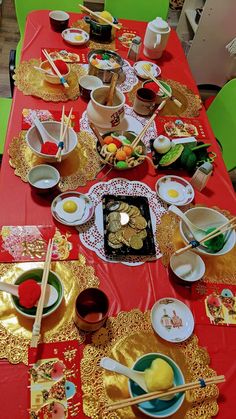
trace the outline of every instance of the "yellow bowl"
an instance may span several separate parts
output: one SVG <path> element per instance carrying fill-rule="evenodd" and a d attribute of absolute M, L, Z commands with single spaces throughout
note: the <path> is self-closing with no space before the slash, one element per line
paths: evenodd
<path fill-rule="evenodd" d="M 44 77 L 46 81 L 52 84 L 60 84 L 60 78 L 55 74 L 50 75 L 45 73 L 44 72 Z M 44 70 L 50 71 L 51 70 L 52 72 L 52 69 L 48 61 L 44 61 L 40 64 L 40 68 Z M 67 73 L 61 75 L 66 79 L 67 79 L 70 73 L 70 67 L 66 64 L 68 70 Z"/>

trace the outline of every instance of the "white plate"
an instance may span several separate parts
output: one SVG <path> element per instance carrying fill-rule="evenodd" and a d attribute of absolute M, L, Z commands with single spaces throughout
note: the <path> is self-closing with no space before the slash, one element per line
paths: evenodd
<path fill-rule="evenodd" d="M 191 203 L 194 198 L 194 190 L 191 184 L 183 178 L 178 176 L 174 176 L 168 175 L 169 176 L 164 176 L 159 179 L 156 183 L 155 188 L 157 195 L 165 202 L 169 204 L 173 204 L 177 206 L 181 206 Z M 176 194 L 177 196 L 169 196 L 170 190 L 172 194 Z"/>
<path fill-rule="evenodd" d="M 92 201 L 87 195 L 81 194 L 77 192 L 66 192 L 57 196 L 53 201 L 51 205 L 51 212 L 54 218 L 59 222 L 64 225 L 73 226 L 78 226 L 86 223 L 93 216 L 94 212 L 94 206 Z M 72 222 L 67 221 L 60 216 L 56 210 L 56 205 L 61 201 L 65 199 L 71 198 L 72 199 L 74 197 L 79 198 L 83 198 L 85 202 L 85 210 L 81 219 L 78 219 Z"/>
<path fill-rule="evenodd" d="M 149 61 L 137 61 L 133 66 L 135 72 L 140 78 L 145 79 L 150 79 L 150 77 L 146 75 L 143 69 L 142 68 L 143 65 L 147 64 L 151 66 L 150 72 L 154 77 L 158 77 L 161 73 L 161 70 L 159 66 Z"/>
<path fill-rule="evenodd" d="M 151 319 L 152 325 L 155 331 L 160 337 L 169 342 L 176 342 L 176 343 L 184 341 L 192 335 L 194 327 L 194 319 L 191 310 L 184 303 L 179 300 L 172 298 L 164 298 L 157 301 L 154 305 L 151 310 Z"/>
<path fill-rule="evenodd" d="M 62 37 L 68 44 L 75 45 L 82 45 L 89 41 L 89 37 L 88 33 L 80 29 L 76 28 L 69 28 L 67 29 L 66 29 L 61 33 Z M 78 37 L 81 39 L 76 39 L 76 37 Z"/>

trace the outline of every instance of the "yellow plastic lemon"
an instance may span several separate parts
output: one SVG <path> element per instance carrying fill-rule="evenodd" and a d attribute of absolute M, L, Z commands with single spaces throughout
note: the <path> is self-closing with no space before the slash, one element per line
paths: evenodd
<path fill-rule="evenodd" d="M 169 364 L 164 360 L 160 358 L 157 358 L 152 362 L 151 367 L 145 370 L 144 372 L 144 376 L 146 384 L 147 387 L 149 392 L 161 390 L 166 390 L 172 387 L 173 385 L 174 375 L 173 370 Z"/>
<path fill-rule="evenodd" d="M 99 15 L 104 18 L 108 20 L 109 22 L 113 22 L 113 18 L 111 14 L 107 11 L 103 10 L 105 11 L 100 12 Z M 107 24 L 105 22 L 99 19 L 99 23 L 103 24 Z"/>
<path fill-rule="evenodd" d="M 77 210 L 78 206 L 77 205 L 74 201 L 70 200 L 67 200 L 63 205 L 63 210 L 68 213 L 73 213 Z"/>

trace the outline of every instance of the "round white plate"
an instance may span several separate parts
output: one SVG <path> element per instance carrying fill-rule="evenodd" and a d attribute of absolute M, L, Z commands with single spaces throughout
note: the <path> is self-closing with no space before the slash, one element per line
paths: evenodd
<path fill-rule="evenodd" d="M 53 216 L 56 220 L 62 224 L 69 226 L 78 226 L 84 224 L 88 221 L 90 220 L 94 213 L 94 205 L 91 199 L 86 195 L 76 192 L 66 192 L 57 196 L 53 201 L 51 205 L 51 212 Z M 73 199 L 73 197 L 80 198 L 84 199 L 86 205 L 85 206 L 85 210 L 81 219 L 78 219 L 72 222 L 70 222 L 60 216 L 56 210 L 56 205 L 61 201 L 69 198 Z"/>
<path fill-rule="evenodd" d="M 143 65 L 149 65 L 151 66 L 150 70 L 149 70 L 154 77 L 158 77 L 161 73 L 161 70 L 159 66 L 149 61 L 137 61 L 133 66 L 135 72 L 140 78 L 145 79 L 150 79 L 150 77 L 149 76 L 145 74 L 144 70 L 142 68 Z"/>
<path fill-rule="evenodd" d="M 151 310 L 151 319 L 152 325 L 155 331 L 160 337 L 169 342 L 176 342 L 176 343 L 184 341 L 192 335 L 194 327 L 194 319 L 191 310 L 184 303 L 179 300 L 172 298 L 164 298 L 157 301 L 154 305 Z"/>
<path fill-rule="evenodd" d="M 69 28 L 67 29 L 66 29 L 61 33 L 62 37 L 65 41 L 66 42 L 72 45 L 82 45 L 89 41 L 89 37 L 88 33 L 80 29 L 76 28 Z"/>
<path fill-rule="evenodd" d="M 155 189 L 158 196 L 165 202 L 169 204 L 173 204 L 177 206 L 181 206 L 189 204 L 194 198 L 194 190 L 191 184 L 182 177 L 176 176 L 167 175 L 162 177 L 156 182 Z"/>

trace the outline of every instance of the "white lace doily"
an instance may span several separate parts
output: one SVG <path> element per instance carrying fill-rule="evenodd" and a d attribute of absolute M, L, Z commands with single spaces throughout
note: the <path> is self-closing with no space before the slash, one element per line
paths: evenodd
<path fill-rule="evenodd" d="M 146 124 L 149 118 L 147 118 L 137 115 L 131 107 L 127 105 L 124 105 L 125 111 L 125 117 L 119 125 L 114 128 L 114 131 L 125 130 L 133 131 L 138 135 Z M 148 152 L 150 152 L 150 139 L 156 138 L 158 135 L 155 122 L 153 122 L 146 132 L 142 138 L 142 140 L 146 147 Z M 84 111 L 81 118 L 79 122 L 80 124 L 80 130 L 88 131 L 90 133 L 96 138 L 94 134 L 89 125 L 89 119 L 88 121 L 87 111 Z M 111 131 L 111 129 L 102 129 L 98 128 L 101 134 L 108 131 Z"/>
<path fill-rule="evenodd" d="M 93 251 L 103 260 L 109 262 L 117 263 L 117 262 L 106 257 L 104 249 L 104 233 L 103 220 L 102 199 L 103 195 L 109 194 L 114 195 L 142 196 L 147 198 L 149 203 L 153 233 L 155 238 L 156 224 L 160 223 L 160 218 L 166 211 L 166 210 L 154 191 L 150 189 L 150 187 L 143 183 L 138 181 L 131 181 L 121 178 L 115 178 L 107 182 L 101 182 L 92 186 L 87 194 L 93 202 L 95 206 L 95 216 L 87 223 L 83 226 L 76 227 L 80 235 L 80 240 L 85 247 Z M 126 261 L 118 262 L 132 266 L 138 265 L 150 260 L 155 260 L 161 257 L 161 253 L 158 245 L 155 240 L 156 253 L 156 257 L 151 259 L 147 257 L 127 255 Z"/>
<path fill-rule="evenodd" d="M 125 80 L 120 84 L 118 82 L 117 88 L 123 92 L 123 93 L 127 93 L 131 91 L 136 84 L 138 83 L 138 79 L 135 72 L 133 68 L 129 63 L 128 61 L 124 60 L 124 63 L 122 69 L 125 76 Z M 82 64 L 83 68 L 88 72 L 89 64 Z"/>

